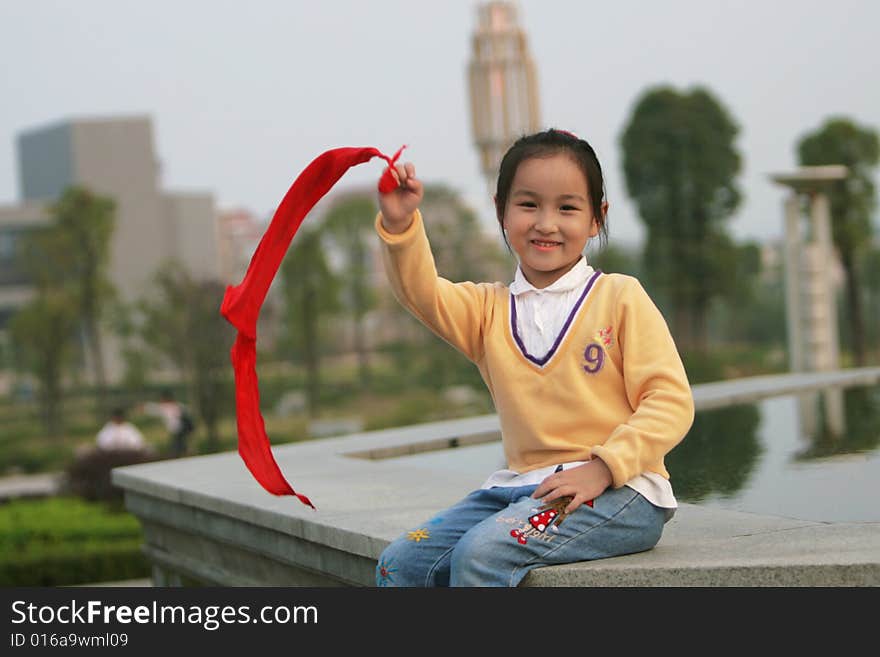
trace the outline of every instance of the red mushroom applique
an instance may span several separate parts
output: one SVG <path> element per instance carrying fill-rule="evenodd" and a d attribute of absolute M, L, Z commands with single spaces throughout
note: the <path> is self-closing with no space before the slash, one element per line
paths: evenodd
<path fill-rule="evenodd" d="M 556 510 L 551 508 L 531 516 L 529 519 L 530 524 L 538 531 L 543 533 L 558 514 Z"/>

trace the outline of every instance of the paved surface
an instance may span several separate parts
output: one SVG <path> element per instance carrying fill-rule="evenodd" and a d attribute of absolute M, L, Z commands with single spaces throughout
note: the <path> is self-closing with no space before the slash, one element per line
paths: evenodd
<path fill-rule="evenodd" d="M 15 475 L 0 478 L 0 502 L 11 499 L 31 497 L 41 497 L 53 495 L 58 492 L 61 474 L 57 473 L 44 473 L 29 475 Z"/>

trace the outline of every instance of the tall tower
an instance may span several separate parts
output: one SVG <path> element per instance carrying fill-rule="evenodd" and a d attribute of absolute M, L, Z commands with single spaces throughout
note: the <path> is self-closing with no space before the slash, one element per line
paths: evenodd
<path fill-rule="evenodd" d="M 472 127 L 475 144 L 480 154 L 481 169 L 492 192 L 502 155 L 518 137 L 539 130 L 540 114 L 535 66 L 528 49 L 526 35 L 518 23 L 517 8 L 513 2 L 493 1 L 480 4 L 478 8 L 478 24 L 473 36 L 469 75 Z"/>

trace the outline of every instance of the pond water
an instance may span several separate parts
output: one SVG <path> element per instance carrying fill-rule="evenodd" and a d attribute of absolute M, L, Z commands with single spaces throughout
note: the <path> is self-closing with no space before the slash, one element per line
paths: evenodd
<path fill-rule="evenodd" d="M 880 521 L 880 385 L 772 398 L 753 404 L 699 412 L 686 439 L 665 459 L 678 501 L 734 510 L 815 521 Z M 505 465 L 498 442 L 400 457 L 394 461 L 453 471 L 472 477 L 477 488 L 489 473 Z"/>

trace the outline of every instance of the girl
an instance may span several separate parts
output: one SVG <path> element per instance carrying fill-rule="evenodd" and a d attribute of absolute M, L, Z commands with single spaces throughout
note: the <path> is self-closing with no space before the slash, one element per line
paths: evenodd
<path fill-rule="evenodd" d="M 693 400 L 685 371 L 664 319 L 635 278 L 593 270 L 582 254 L 589 240 L 606 234 L 607 205 L 600 165 L 590 144 L 565 131 L 550 130 L 518 139 L 501 160 L 495 202 L 498 221 L 519 262 L 512 285 L 453 283 L 438 277 L 418 208 L 424 192 L 411 163 L 395 166 L 399 187 L 380 197 L 376 228 L 381 238 L 386 271 L 397 299 L 418 319 L 477 365 L 497 407 L 508 469 L 493 473 L 479 490 L 390 543 L 376 566 L 378 586 L 516 586 L 532 568 L 632 553 L 653 548 L 677 505 L 663 458 L 686 434 L 693 420 Z"/>

